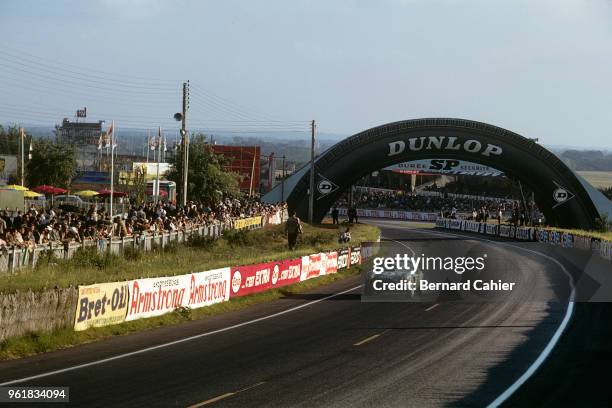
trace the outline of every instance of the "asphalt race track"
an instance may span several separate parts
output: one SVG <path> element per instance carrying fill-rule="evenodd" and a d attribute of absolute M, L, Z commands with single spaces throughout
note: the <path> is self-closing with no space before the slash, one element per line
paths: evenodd
<path fill-rule="evenodd" d="M 361 277 L 355 277 L 300 295 L 230 313 L 172 327 L 166 327 L 25 359 L 0 363 L 0 383 L 60 370 L 54 374 L 23 382 L 17 385 L 70 386 L 70 406 L 239 406 L 311 406 L 370 407 L 486 406 L 516 381 L 540 355 L 565 316 L 570 288 L 569 280 L 557 264 L 546 258 L 514 247 L 463 237 L 410 229 L 403 222 L 377 221 L 383 235 L 402 251 L 408 249 L 430 255 L 463 256 L 467 253 L 487 253 L 497 277 L 517 282 L 520 289 L 513 292 L 511 302 L 458 302 L 442 300 L 435 303 L 363 303 L 360 298 Z M 75 369 L 64 369 L 262 318 L 297 306 L 305 306 L 293 311 L 187 341 Z"/>

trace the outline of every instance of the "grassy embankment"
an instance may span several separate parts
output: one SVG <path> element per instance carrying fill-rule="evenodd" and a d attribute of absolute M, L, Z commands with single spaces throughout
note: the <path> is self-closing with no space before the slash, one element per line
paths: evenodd
<path fill-rule="evenodd" d="M 82 251 L 70 260 L 42 259 L 35 268 L 19 270 L 13 274 L 0 276 L 0 293 L 8 293 L 20 290 L 66 287 L 96 283 L 119 281 L 141 278 L 177 275 L 208 270 L 227 266 L 244 265 L 268 261 L 292 258 L 338 247 L 338 227 L 324 224 L 315 227 L 304 225 L 304 234 L 299 237 L 297 251 L 288 251 L 282 225 L 251 231 L 231 232 L 219 240 L 203 238 L 195 239 L 186 245 L 174 244 L 148 252 L 135 251 L 130 248 L 121 256 L 111 255 L 99 256 L 93 251 Z M 352 228 L 353 243 L 375 240 L 379 231 L 375 227 L 359 224 Z"/>
<path fill-rule="evenodd" d="M 329 225 L 305 226 L 298 250 L 291 252 L 286 249 L 286 243 L 281 226 L 231 235 L 218 241 L 197 240 L 186 246 L 175 246 L 162 251 L 147 252 L 140 255 L 132 254 L 130 260 L 112 257 L 111 261 L 92 266 L 90 256 L 84 256 L 68 261 L 55 261 L 35 269 L 0 279 L 0 287 L 6 290 L 49 287 L 124 280 L 139 277 L 149 277 L 182 274 L 191 271 L 201 271 L 229 265 L 239 265 L 293 257 L 336 248 L 338 232 L 336 227 Z M 18 358 L 100 340 L 106 338 L 178 323 L 245 308 L 251 305 L 274 300 L 290 294 L 300 293 L 344 278 L 359 272 L 359 267 L 354 268 L 276 289 L 233 299 L 227 302 L 197 309 L 182 309 L 162 316 L 76 332 L 69 328 L 48 332 L 39 332 L 16 338 L 8 339 L 0 343 L 0 359 Z M 357 225 L 352 228 L 353 244 L 376 240 L 380 231 L 374 226 Z"/>

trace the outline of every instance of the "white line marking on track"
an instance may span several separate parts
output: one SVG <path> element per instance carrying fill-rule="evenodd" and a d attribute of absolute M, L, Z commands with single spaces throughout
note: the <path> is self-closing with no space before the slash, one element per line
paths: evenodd
<path fill-rule="evenodd" d="M 425 308 L 425 312 L 427 312 L 434 309 L 435 308 L 439 306 L 439 304 L 437 303 L 431 306 L 426 309 Z"/>
<path fill-rule="evenodd" d="M 23 378 L 0 383 L 0 386 L 4 386 L 28 381 L 76 370 L 87 367 L 98 365 L 112 361 L 175 345 L 216 334 L 252 324 L 286 314 L 318 303 L 355 290 L 360 288 L 364 285 L 359 285 L 349 289 L 297 306 L 276 313 L 251 320 L 223 328 L 195 335 L 181 339 L 169 342 L 126 353 L 121 354 L 111 357 L 60 369 Z"/>
<path fill-rule="evenodd" d="M 366 343 L 379 337 L 382 333 L 378 333 L 378 334 L 373 335 L 362 340 L 354 344 L 354 346 L 359 346 Z"/>
<path fill-rule="evenodd" d="M 565 315 L 561 323 L 542 352 L 538 357 L 518 379 L 492 402 L 488 406 L 488 408 L 495 408 L 502 404 L 533 375 L 548 357 L 558 342 L 561 336 L 566 329 L 573 314 L 575 298 L 575 289 L 574 280 L 572 276 L 560 262 L 554 258 L 541 252 L 525 248 L 505 242 L 495 241 L 475 236 L 435 231 L 424 231 L 416 229 L 411 229 L 411 231 L 427 234 L 434 234 L 443 236 L 462 237 L 519 249 L 545 258 L 558 265 L 568 278 L 571 288 L 570 298 L 568 304 Z"/>
<path fill-rule="evenodd" d="M 229 392 L 207 400 L 201 402 L 187 407 L 188 408 L 198 408 L 207 405 L 211 404 L 218 401 L 229 397 L 243 392 L 257 387 L 266 383 L 263 381 L 258 383 L 257 383 L 239 390 L 233 392 Z"/>

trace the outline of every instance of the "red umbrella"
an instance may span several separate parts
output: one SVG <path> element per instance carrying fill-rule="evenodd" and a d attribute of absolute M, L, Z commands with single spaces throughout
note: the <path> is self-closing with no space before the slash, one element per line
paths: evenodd
<path fill-rule="evenodd" d="M 63 194 L 67 192 L 67 190 L 62 188 L 48 185 L 42 185 L 34 188 L 31 190 L 38 192 L 38 193 L 54 195 L 59 194 Z"/>
<path fill-rule="evenodd" d="M 110 197 L 111 193 L 111 191 L 107 189 L 103 189 L 103 190 L 98 191 L 98 197 Z M 113 197 L 124 197 L 128 195 L 128 193 L 119 191 L 113 191 Z"/>

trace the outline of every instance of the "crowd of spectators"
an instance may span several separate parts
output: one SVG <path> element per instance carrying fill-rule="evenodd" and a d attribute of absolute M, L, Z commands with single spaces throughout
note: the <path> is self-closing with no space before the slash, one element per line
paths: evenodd
<path fill-rule="evenodd" d="M 272 204 L 261 203 L 257 198 L 242 197 L 244 198 L 226 197 L 213 206 L 206 205 L 198 202 L 190 202 L 185 206 L 168 203 L 149 203 L 139 206 L 132 206 L 124 213 L 115 215 L 112 220 L 107 211 L 92 203 L 88 209 L 79 211 L 67 211 L 57 208 L 38 208 L 33 205 L 25 212 L 18 209 L 12 211 L 8 209 L 0 211 L 0 249 L 16 248 L 33 248 L 37 245 L 56 243 L 82 242 L 86 240 L 98 240 L 119 237 L 139 236 L 156 233 L 183 231 L 193 228 L 220 222 L 229 223 L 236 219 L 264 215 L 271 215 L 286 208 L 286 203 Z"/>
<path fill-rule="evenodd" d="M 527 223 L 543 223 L 543 217 L 534 206 L 533 211 L 529 211 L 521 206 L 519 201 L 500 198 L 459 197 L 446 195 L 413 194 L 395 191 L 369 191 L 355 194 L 353 198 L 353 207 L 368 209 L 388 209 L 421 212 L 437 213 L 441 216 L 449 218 L 458 218 L 474 220 L 485 222 L 492 218 L 502 222 L 509 222 L 519 225 Z M 349 207 L 347 197 L 343 197 L 336 205 L 342 207 Z M 536 214 L 531 216 L 527 214 Z"/>
<path fill-rule="evenodd" d="M 380 191 L 374 192 L 364 192 L 360 194 L 355 194 L 353 200 L 354 205 L 360 208 L 367 208 L 371 209 L 380 208 L 393 209 L 411 211 L 436 212 L 451 212 L 453 208 L 458 212 L 471 212 L 474 208 L 508 206 L 508 200 L 504 199 L 491 199 L 487 200 L 483 199 L 437 196 L 424 195 L 390 191 L 386 192 Z M 346 197 L 338 202 L 338 206 L 347 206 L 347 201 Z"/>

